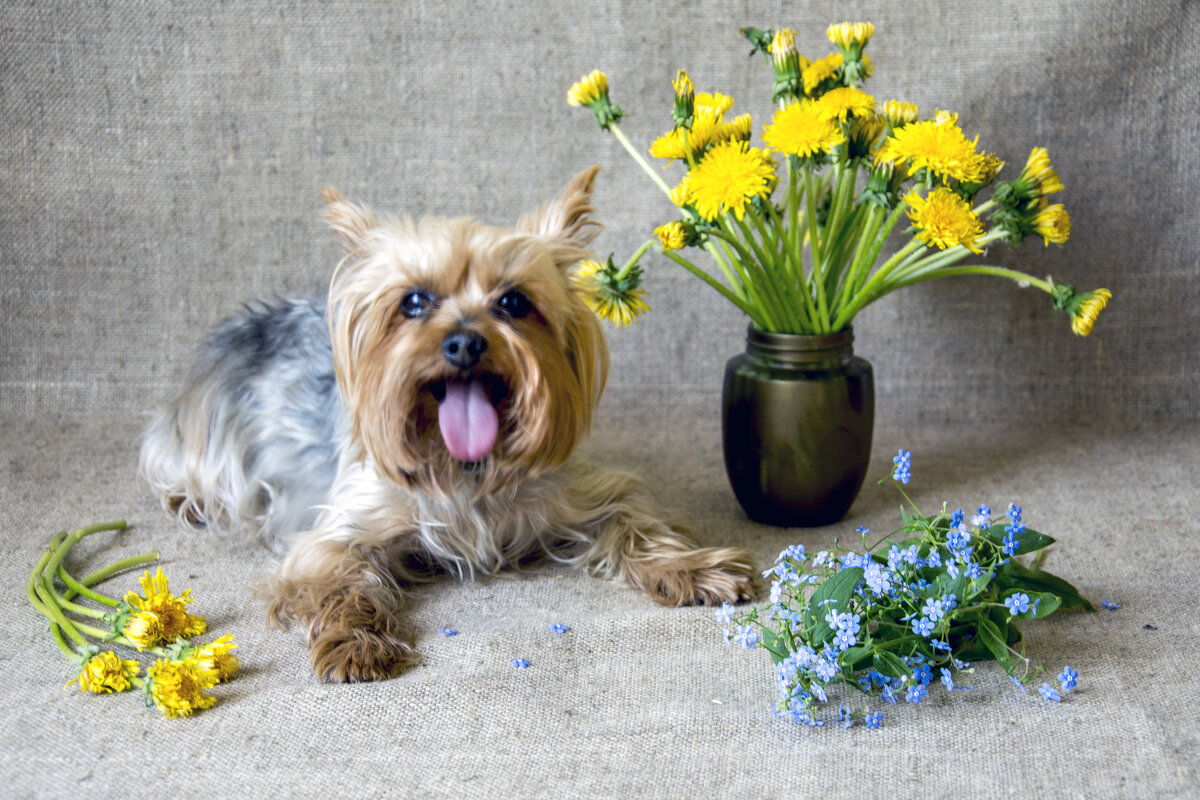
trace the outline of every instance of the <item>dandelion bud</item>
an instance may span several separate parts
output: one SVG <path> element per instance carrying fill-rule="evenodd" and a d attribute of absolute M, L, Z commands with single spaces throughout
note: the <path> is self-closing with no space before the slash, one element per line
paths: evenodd
<path fill-rule="evenodd" d="M 686 234 L 680 221 L 675 221 L 660 226 L 654 229 L 654 234 L 659 240 L 664 250 L 678 250 L 685 246 L 686 240 Z"/>
<path fill-rule="evenodd" d="M 894 100 L 889 100 L 883 104 L 883 115 L 890 127 L 899 128 L 917 121 L 918 115 L 918 108 L 916 104 Z"/>
<path fill-rule="evenodd" d="M 775 73 L 775 80 L 772 99 L 776 101 L 798 98 L 802 92 L 803 83 L 802 72 L 806 64 L 797 51 L 793 32 L 789 29 L 781 29 L 775 33 L 769 46 L 770 59 Z"/>
<path fill-rule="evenodd" d="M 1029 197 L 1041 197 L 1061 191 L 1065 188 L 1051 164 L 1046 148 L 1034 147 L 1018 180 L 1018 191 L 1024 190 L 1023 194 Z"/>
<path fill-rule="evenodd" d="M 872 23 L 855 23 L 844 22 L 831 24 L 827 30 L 827 37 L 840 49 L 844 51 L 856 48 L 860 53 L 874 34 L 874 27 Z"/>
<path fill-rule="evenodd" d="M 827 31 L 827 36 L 838 48 L 843 59 L 843 80 L 846 86 L 858 86 L 870 73 L 870 64 L 864 60 L 862 51 L 875 31 L 872 23 L 854 23 L 844 22 L 831 25 Z"/>
<path fill-rule="evenodd" d="M 143 611 L 138 611 L 128 615 L 121 629 L 124 636 L 140 650 L 157 645 L 163 638 L 163 625 L 159 617 L 154 613 Z"/>
<path fill-rule="evenodd" d="M 587 107 L 592 110 L 600 127 L 606 130 L 624 115 L 623 111 L 609 100 L 607 78 L 604 72 L 594 70 L 571 86 L 567 95 L 567 104 L 576 107 Z"/>
<path fill-rule="evenodd" d="M 691 128 L 694 120 L 694 107 L 695 91 L 694 86 L 685 70 L 680 69 L 672 85 L 675 93 L 675 106 L 673 112 L 673 118 L 676 128 Z"/>
<path fill-rule="evenodd" d="M 688 179 L 686 175 L 681 181 L 670 193 L 670 199 L 675 205 L 681 208 L 685 206 L 687 202 L 688 192 Z"/>
<path fill-rule="evenodd" d="M 1064 207 L 1060 204 L 1046 206 L 1033 217 L 1033 225 L 1034 231 L 1043 237 L 1045 246 L 1054 243 L 1060 246 L 1066 242 L 1070 234 L 1070 218 Z"/>
<path fill-rule="evenodd" d="M 1054 295 L 1055 299 L 1054 308 L 1065 311 L 1072 317 L 1072 330 L 1076 335 L 1085 337 L 1090 334 L 1099 315 L 1104 309 L 1112 296 L 1110 291 L 1103 288 L 1084 293 L 1078 293 L 1072 286 L 1061 284 L 1055 286 Z"/>

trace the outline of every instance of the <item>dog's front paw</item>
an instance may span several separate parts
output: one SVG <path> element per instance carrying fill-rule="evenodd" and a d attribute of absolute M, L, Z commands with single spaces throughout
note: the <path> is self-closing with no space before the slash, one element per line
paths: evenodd
<path fill-rule="evenodd" d="M 718 605 L 726 601 L 732 603 L 753 599 L 755 592 L 755 570 L 749 555 L 744 551 L 727 548 L 704 548 L 691 551 L 663 563 L 647 575 L 646 589 L 656 601 L 666 605 Z"/>
<path fill-rule="evenodd" d="M 394 677 L 407 668 L 416 664 L 419 658 L 410 644 L 392 633 L 369 628 L 346 629 L 333 627 L 322 630 L 310 642 L 310 657 L 315 674 L 323 680 L 339 682 L 356 682 L 384 680 Z"/>

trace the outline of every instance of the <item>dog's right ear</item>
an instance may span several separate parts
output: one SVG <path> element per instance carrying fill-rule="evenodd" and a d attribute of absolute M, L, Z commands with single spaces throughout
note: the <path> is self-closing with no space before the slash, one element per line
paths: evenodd
<path fill-rule="evenodd" d="M 332 187 L 326 186 L 321 191 L 321 197 L 327 205 L 323 215 L 325 220 L 337 233 L 349 251 L 354 251 L 361 247 L 366 232 L 378 224 L 376 217 L 370 210 L 349 202 L 342 194 Z"/>

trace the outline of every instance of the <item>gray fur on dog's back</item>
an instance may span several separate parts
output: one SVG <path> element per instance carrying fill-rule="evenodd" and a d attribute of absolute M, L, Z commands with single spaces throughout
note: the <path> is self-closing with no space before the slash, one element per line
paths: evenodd
<path fill-rule="evenodd" d="M 324 298 L 311 297 L 257 302 L 221 325 L 201 347 L 179 398 L 158 412 L 147 432 L 141 451 L 141 472 L 161 496 L 164 506 L 187 525 L 209 524 L 253 534 L 277 551 L 286 549 L 285 535 L 308 528 L 337 471 L 337 431 L 343 417 L 333 367 Z"/>

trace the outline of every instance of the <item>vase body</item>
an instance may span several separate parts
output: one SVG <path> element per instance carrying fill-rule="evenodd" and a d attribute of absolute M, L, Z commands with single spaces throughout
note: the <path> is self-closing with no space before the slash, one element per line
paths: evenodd
<path fill-rule="evenodd" d="M 749 326 L 746 351 L 727 361 L 723 390 L 723 441 L 727 473 L 737 500 L 752 520 L 778 526 L 816 526 L 834 523 L 845 515 L 860 489 L 868 467 L 874 425 L 874 390 L 871 364 L 853 355 L 851 329 L 827 335 L 768 334 Z"/>

